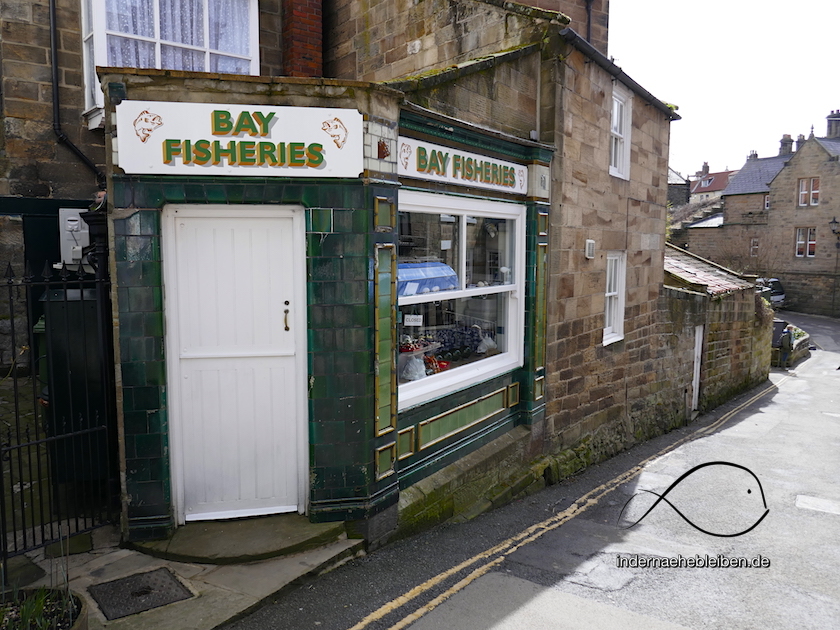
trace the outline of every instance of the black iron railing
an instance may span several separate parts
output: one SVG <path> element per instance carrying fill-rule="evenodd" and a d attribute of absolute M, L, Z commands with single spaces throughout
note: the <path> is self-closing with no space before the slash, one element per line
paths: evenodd
<path fill-rule="evenodd" d="M 116 440 L 114 405 L 113 354 L 108 280 L 104 256 L 90 256 L 90 263 L 55 270 L 47 264 L 39 279 L 26 270 L 20 278 L 10 263 L 5 270 L 7 307 L 0 302 L 0 342 L 0 541 L 4 568 L 8 558 L 94 528 L 111 520 L 117 507 Z"/>

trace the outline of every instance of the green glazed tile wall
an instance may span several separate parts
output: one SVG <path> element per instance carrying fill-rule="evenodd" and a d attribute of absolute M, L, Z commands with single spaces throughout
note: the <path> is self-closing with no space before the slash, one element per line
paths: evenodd
<path fill-rule="evenodd" d="M 374 234 L 373 210 L 375 197 L 395 198 L 394 190 L 384 186 L 368 187 L 360 181 L 312 180 L 305 181 L 252 178 L 168 178 L 115 176 L 113 182 L 114 206 L 144 208 L 127 218 L 114 221 L 121 350 L 124 385 L 124 413 L 129 495 L 129 527 L 131 539 L 156 537 L 172 526 L 165 390 L 160 233 L 160 209 L 167 203 L 221 203 L 298 204 L 306 206 L 307 256 L 309 406 L 311 514 L 313 521 L 365 516 L 372 493 L 384 498 L 389 481 L 376 482 L 376 465 L 393 458 L 393 451 L 378 451 L 375 439 L 376 408 L 374 358 L 374 242 L 388 242 L 392 235 Z"/>
<path fill-rule="evenodd" d="M 160 219 L 158 210 L 142 210 L 124 219 L 113 220 L 113 233 L 120 329 L 120 345 L 126 476 L 127 509 L 131 539 L 155 538 L 165 534 L 172 527 L 167 424 L 165 404 L 165 371 L 163 349 L 162 276 L 160 248 Z"/>

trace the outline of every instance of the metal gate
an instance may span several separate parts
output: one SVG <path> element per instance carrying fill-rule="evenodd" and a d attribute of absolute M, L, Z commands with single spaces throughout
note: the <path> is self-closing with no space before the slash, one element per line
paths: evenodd
<path fill-rule="evenodd" d="M 86 216 L 94 246 L 88 257 L 89 263 L 57 270 L 46 264 L 39 277 L 7 263 L 5 274 L 5 297 L 0 297 L 0 443 L 0 536 L 4 568 L 9 557 L 100 526 L 114 517 L 118 496 L 118 476 L 115 472 L 116 456 L 112 334 L 105 238 L 105 216 L 97 217 Z"/>

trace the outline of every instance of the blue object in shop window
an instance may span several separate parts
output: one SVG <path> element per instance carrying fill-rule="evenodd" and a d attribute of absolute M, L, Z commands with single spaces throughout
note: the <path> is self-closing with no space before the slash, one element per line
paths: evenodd
<path fill-rule="evenodd" d="M 435 293 L 441 291 L 450 291 L 460 288 L 457 273 L 448 265 L 438 262 L 420 262 L 416 263 L 398 263 L 398 296 L 408 296 L 422 294 Z"/>

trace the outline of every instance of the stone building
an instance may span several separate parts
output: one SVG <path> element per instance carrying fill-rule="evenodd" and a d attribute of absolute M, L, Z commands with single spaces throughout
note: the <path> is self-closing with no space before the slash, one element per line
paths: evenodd
<path fill-rule="evenodd" d="M 299 511 L 314 521 L 344 520 L 373 543 L 460 514 L 474 514 L 687 421 L 692 367 L 676 375 L 669 316 L 662 299 L 669 124 L 679 117 L 607 58 L 607 2 L 559 2 L 580 24 L 559 12 L 495 0 L 306 3 L 241 0 L 235 17 L 208 0 L 211 30 L 206 40 L 166 30 L 180 14 L 160 14 L 160 28 L 146 37 L 146 22 L 108 14 L 101 0 L 89 16 L 71 0 L 3 4 L 4 209 L 30 203 L 83 208 L 100 185 L 106 186 L 110 245 L 124 536 L 131 541 L 159 537 L 185 521 Z M 32 158 L 23 148 L 32 141 L 41 153 Z"/>
<path fill-rule="evenodd" d="M 778 156 L 760 158 L 753 152 L 723 193 L 723 222 L 716 227 L 683 229 L 674 238 L 674 242 L 687 244 L 691 251 L 739 271 L 780 279 L 785 287 L 789 308 L 837 317 L 840 312 L 837 235 L 838 229 L 832 222 L 840 212 L 834 188 L 838 177 L 837 162 L 840 146 L 839 114 L 832 112 L 829 117 L 826 137 L 799 136 L 795 144 L 789 134 L 782 138 Z"/>

